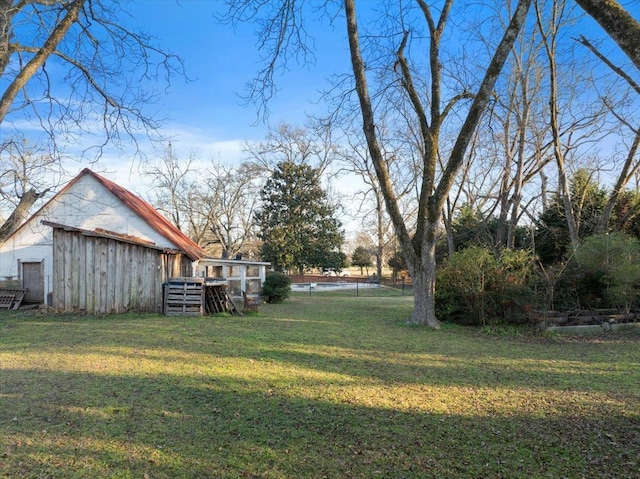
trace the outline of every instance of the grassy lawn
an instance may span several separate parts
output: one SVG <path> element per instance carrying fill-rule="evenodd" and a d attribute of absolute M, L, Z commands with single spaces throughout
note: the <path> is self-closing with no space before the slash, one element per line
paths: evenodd
<path fill-rule="evenodd" d="M 147 315 L 106 317 L 63 316 L 5 312 L 0 315 L 0 477 L 26 478 L 503 478 L 639 478 L 640 465 L 640 334 L 629 332 L 582 338 L 539 338 L 526 335 L 500 334 L 449 326 L 437 331 L 404 325 L 413 304 L 410 297 L 340 297 L 298 294 L 282 305 L 262 305 L 259 315 L 238 317 L 182 318 Z"/>

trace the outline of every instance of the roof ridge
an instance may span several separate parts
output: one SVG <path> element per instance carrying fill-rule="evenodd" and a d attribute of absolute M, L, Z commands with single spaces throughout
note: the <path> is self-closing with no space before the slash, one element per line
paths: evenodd
<path fill-rule="evenodd" d="M 139 216 L 155 231 L 163 237 L 171 242 L 193 260 L 210 257 L 207 253 L 169 220 L 147 202 L 120 185 L 102 176 L 88 168 L 84 168 L 59 191 L 15 230 L 5 241 L 6 242 L 36 217 L 56 199 L 67 191 L 85 175 L 91 175 L 133 212 Z"/>
<path fill-rule="evenodd" d="M 96 179 L 128 207 L 143 219 L 158 233 L 167 239 L 173 242 L 189 256 L 193 260 L 208 256 L 204 250 L 169 220 L 146 201 L 139 197 L 120 185 L 85 167 L 80 174 L 88 173 Z"/>

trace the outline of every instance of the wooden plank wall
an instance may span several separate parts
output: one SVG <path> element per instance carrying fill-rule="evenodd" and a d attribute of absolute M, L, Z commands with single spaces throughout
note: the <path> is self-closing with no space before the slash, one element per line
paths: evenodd
<path fill-rule="evenodd" d="M 53 307 L 64 311 L 73 312 L 78 311 L 93 314 L 121 313 L 129 311 L 150 312 L 163 312 L 163 282 L 169 277 L 190 268 L 192 262 L 183 255 L 166 253 L 160 250 L 110 238 L 82 234 L 81 232 L 54 228 L 53 246 L 54 250 L 53 267 Z"/>

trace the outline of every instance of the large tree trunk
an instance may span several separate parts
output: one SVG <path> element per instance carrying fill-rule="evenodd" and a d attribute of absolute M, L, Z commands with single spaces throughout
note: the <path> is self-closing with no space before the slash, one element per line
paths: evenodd
<path fill-rule="evenodd" d="M 425 250 L 417 269 L 409 266 L 414 292 L 414 309 L 408 323 L 419 325 L 426 325 L 440 330 L 440 323 L 437 318 L 435 310 L 436 265 L 435 248 L 435 241 L 433 241 L 426 251 Z"/>
<path fill-rule="evenodd" d="M 440 20 L 436 23 L 431 14 L 431 7 L 423 0 L 419 0 L 418 4 L 429 26 L 431 37 L 430 53 L 431 85 L 431 97 L 429 102 L 430 122 L 422 100 L 413 80 L 412 71 L 404 54 L 409 31 L 405 33 L 396 54 L 398 71 L 401 78 L 401 82 L 416 116 L 423 145 L 422 181 L 419 190 L 419 200 L 415 234 L 411 234 L 399 207 L 394 188 L 378 139 L 372 103 L 369 93 L 365 63 L 361 52 L 355 8 L 355 0 L 345 0 L 344 4 L 355 87 L 359 99 L 365 137 L 372 161 L 389 216 L 392 222 L 404 257 L 413 279 L 415 304 L 411 322 L 436 328 L 440 326 L 435 314 L 436 234 L 443 207 L 462 164 L 469 144 L 494 90 L 494 86 L 526 17 L 531 0 L 520 0 L 504 35 L 487 69 L 448 159 L 445 163 L 440 182 L 436 187 L 440 127 L 447 113 L 441 112 L 441 64 L 439 56 L 439 47 L 445 25 L 453 0 L 447 0 L 442 8 Z"/>
<path fill-rule="evenodd" d="M 19 203 L 9 217 L 0 228 L 0 243 L 3 243 L 24 221 L 27 217 L 31 208 L 35 202 L 45 194 L 49 190 L 39 193 L 32 187 L 31 189 L 24 193 L 20 199 Z"/>

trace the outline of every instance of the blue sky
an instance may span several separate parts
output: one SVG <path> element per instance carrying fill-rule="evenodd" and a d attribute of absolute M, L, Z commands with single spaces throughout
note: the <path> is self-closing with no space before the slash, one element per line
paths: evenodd
<path fill-rule="evenodd" d="M 263 124 L 256 125 L 257 111 L 254 105 L 244 105 L 240 96 L 245 92 L 244 86 L 256 73 L 260 67 L 254 27 L 247 25 L 235 31 L 230 27 L 216 22 L 214 12 L 222 6 L 221 2 L 205 0 L 140 0 L 132 5 L 132 24 L 155 36 L 161 48 L 176 54 L 183 59 L 189 81 L 176 78 L 157 106 L 162 114 L 171 118 L 165 125 L 165 134 L 171 137 L 175 148 L 182 151 L 200 149 L 202 154 L 219 156 L 223 160 L 228 160 L 228 149 L 245 140 L 263 140 L 268 128 Z M 338 42 L 343 32 L 331 32 L 321 27 L 315 32 L 318 42 L 323 48 L 319 50 L 316 64 L 307 68 L 295 66 L 278 78 L 279 94 L 270 104 L 270 123 L 284 122 L 301 126 L 307 113 L 325 114 L 326 109 L 320 101 L 319 90 L 326 87 L 325 79 L 337 69 L 346 67 L 349 58 L 345 42 Z M 220 153 L 214 150 L 219 142 Z"/>
<path fill-rule="evenodd" d="M 268 130 L 264 124 L 255 125 L 257 118 L 256 106 L 243 104 L 239 96 L 245 92 L 244 87 L 261 67 L 254 24 L 240 26 L 236 31 L 215 21 L 214 14 L 224 8 L 223 2 L 215 0 L 138 0 L 129 5 L 132 26 L 139 28 L 156 37 L 160 47 L 183 58 L 189 82 L 177 77 L 155 107 L 162 115 L 171 118 L 165 125 L 164 134 L 172 138 L 174 149 L 185 154 L 190 151 L 196 151 L 206 159 L 212 158 L 223 161 L 234 161 L 241 155 L 240 146 L 243 141 L 261 141 Z M 277 78 L 278 96 L 270 102 L 270 123 L 286 122 L 293 125 L 303 125 L 306 113 L 323 114 L 327 112 L 318 91 L 327 87 L 327 79 L 331 74 L 349 71 L 349 56 L 345 35 L 344 20 L 338 19 L 334 30 L 328 25 L 317 24 L 311 33 L 316 41 L 317 63 L 307 67 L 291 64 L 290 70 Z M 594 39 L 606 37 L 593 20 L 585 19 L 583 24 L 595 35 Z M 624 0 L 624 5 L 637 16 L 640 12 L 640 3 Z M 360 11 L 367 4 L 366 0 L 359 3 Z"/>
<path fill-rule="evenodd" d="M 185 157 L 192 151 L 205 161 L 212 159 L 225 162 L 239 161 L 242 157 L 242 144 L 246 141 L 259 141 L 265 138 L 268 128 L 264 125 L 256 125 L 256 106 L 243 104 L 239 97 L 244 91 L 244 86 L 261 67 L 254 24 L 245 25 L 234 31 L 228 26 L 217 23 L 214 17 L 215 11 L 225 6 L 219 0 L 135 0 L 130 3 L 124 3 L 131 14 L 131 19 L 123 19 L 135 29 L 141 29 L 157 38 L 157 46 L 180 56 L 183 60 L 189 80 L 174 78 L 171 86 L 161 96 L 157 104 L 149 106 L 170 120 L 164 123 L 163 134 L 171 139 L 175 152 Z M 279 94 L 270 104 L 272 123 L 285 122 L 298 126 L 304 124 L 306 112 L 321 115 L 326 112 L 319 90 L 327 88 L 327 77 L 333 74 L 346 72 L 349 68 L 349 56 L 344 30 L 344 20 L 338 18 L 334 29 L 325 24 L 316 24 L 310 33 L 315 37 L 317 62 L 307 67 L 291 64 L 290 70 L 277 78 Z M 145 189 L 134 165 L 134 152 L 125 152 L 107 155 L 92 167 L 138 193 Z M 640 1 L 623 0 L 637 18 L 640 14 Z M 597 31 L 596 38 L 605 38 L 604 34 L 592 20 L 585 20 L 588 29 Z M 161 153 L 143 144 L 144 153 L 151 159 Z M 372 6 L 366 0 L 359 0 L 359 9 Z M 77 170 L 87 165 L 83 163 L 78 165 Z"/>

